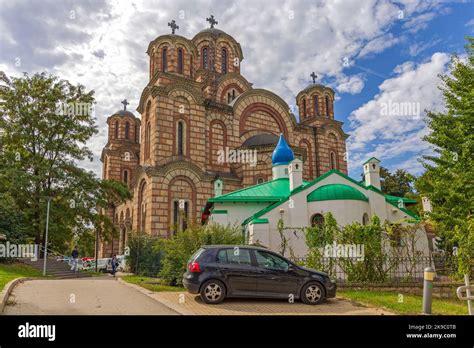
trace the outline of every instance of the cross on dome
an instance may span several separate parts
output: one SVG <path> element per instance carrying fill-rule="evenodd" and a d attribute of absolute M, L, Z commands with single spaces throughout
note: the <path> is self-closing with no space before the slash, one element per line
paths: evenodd
<path fill-rule="evenodd" d="M 124 110 L 126 110 L 127 105 L 131 104 L 126 100 L 128 99 L 124 99 L 124 100 L 120 102 L 124 105 Z"/>
<path fill-rule="evenodd" d="M 176 23 L 174 19 L 172 21 L 168 23 L 168 26 L 171 27 L 172 31 L 172 34 L 175 34 L 175 30 L 179 29 L 179 27 Z"/>
<path fill-rule="evenodd" d="M 313 84 L 317 83 L 316 82 L 316 78 L 319 76 L 313 72 L 309 75 L 311 76 L 313 80 Z"/>
<path fill-rule="evenodd" d="M 206 18 L 206 22 L 207 20 L 210 24 L 210 28 L 214 28 L 215 27 L 213 26 L 218 24 L 218 20 L 217 22 L 212 14 L 209 18 Z"/>

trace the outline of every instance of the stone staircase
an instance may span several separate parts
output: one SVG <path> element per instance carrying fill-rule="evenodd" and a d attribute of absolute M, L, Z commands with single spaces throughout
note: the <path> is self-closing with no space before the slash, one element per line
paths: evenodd
<path fill-rule="evenodd" d="M 47 261 L 46 274 L 54 277 L 59 279 L 63 279 L 82 278 L 92 276 L 87 272 L 78 270 L 77 272 L 72 271 L 71 268 L 67 263 L 56 261 L 56 259 L 52 257 L 48 257 Z M 32 267 L 37 269 L 42 272 L 44 259 L 37 259 L 35 262 L 30 259 L 21 259 L 21 262 Z"/>

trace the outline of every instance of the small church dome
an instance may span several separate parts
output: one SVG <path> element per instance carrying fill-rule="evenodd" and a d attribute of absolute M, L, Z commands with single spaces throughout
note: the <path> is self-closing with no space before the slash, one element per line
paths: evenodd
<path fill-rule="evenodd" d="M 310 193 L 307 197 L 308 202 L 318 201 L 335 200 L 355 200 L 364 201 L 368 202 L 368 197 L 366 196 L 358 190 L 350 186 L 342 184 L 328 184 L 320 187 Z"/>
<path fill-rule="evenodd" d="M 280 165 L 285 165 L 289 164 L 293 159 L 294 161 L 294 154 L 292 150 L 289 146 L 284 137 L 281 133 L 280 136 L 278 143 L 275 148 L 272 155 L 272 162 L 273 166 Z"/>
<path fill-rule="evenodd" d="M 125 116 L 135 117 L 135 115 L 131 112 L 127 110 L 120 110 L 116 112 L 115 111 L 114 115 Z"/>

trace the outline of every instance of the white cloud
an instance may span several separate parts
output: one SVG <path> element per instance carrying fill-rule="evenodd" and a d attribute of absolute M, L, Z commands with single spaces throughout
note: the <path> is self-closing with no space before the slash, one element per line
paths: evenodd
<path fill-rule="evenodd" d="M 343 61 L 347 57 L 352 63 L 355 57 L 378 53 L 398 42 L 388 31 L 398 20 L 399 9 L 404 9 L 404 19 L 432 12 L 436 6 L 410 0 L 406 3 L 371 0 L 364 1 L 348 0 L 316 3 L 312 0 L 294 0 L 275 2 L 268 0 L 210 1 L 139 1 L 129 2 L 120 0 L 100 1 L 43 1 L 38 7 L 35 1 L 3 2 L 0 28 L 2 44 L 8 44 L 10 49 L 1 51 L 0 62 L 13 74 L 19 75 L 25 70 L 32 72 L 46 70 L 72 82 L 85 84 L 86 88 L 95 90 L 97 103 L 97 123 L 101 132 L 88 143 L 97 158 L 106 142 L 106 117 L 121 107 L 120 101 L 126 97 L 131 103 L 129 110 L 135 110 L 141 94 L 148 81 L 148 57 L 145 52 L 149 42 L 158 36 L 169 32 L 168 22 L 175 18 L 180 28 L 177 34 L 190 38 L 209 25 L 205 20 L 212 12 L 219 22 L 217 27 L 231 35 L 241 44 L 245 58 L 242 64 L 242 74 L 258 88 L 266 88 L 280 95 L 291 105 L 296 94 L 310 82 L 309 74 L 314 71 L 341 93 L 359 93 L 364 87 L 363 75 L 346 76 Z M 86 164 L 100 175 L 101 162 Z M 14 57 L 21 57 L 22 66 L 15 67 Z M 74 20 L 69 17 L 74 10 Z"/>
<path fill-rule="evenodd" d="M 401 39 L 393 36 L 392 34 L 387 34 L 378 37 L 370 41 L 363 47 L 358 56 L 358 58 L 362 58 L 367 56 L 371 56 L 374 54 L 379 53 L 393 46 L 401 41 Z"/>
<path fill-rule="evenodd" d="M 437 88 L 441 82 L 437 74 L 447 73 L 450 56 L 444 53 L 434 53 L 428 61 L 418 64 L 407 62 L 398 66 L 394 70 L 395 76 L 384 81 L 379 87 L 379 93 L 371 100 L 352 112 L 349 117 L 351 129 L 348 146 L 352 161 L 351 166 L 358 166 L 364 159 L 374 156 L 382 160 L 393 159 L 408 153 L 417 154 L 428 150 L 429 145 L 421 140 L 422 136 L 426 134 L 427 130 L 424 120 L 424 110 L 443 110 L 443 104 L 442 92 Z M 413 106 L 408 115 L 396 114 L 396 107 Z M 393 106 L 392 113 L 385 112 L 389 106 Z M 416 110 L 420 112 L 418 117 Z"/>
<path fill-rule="evenodd" d="M 365 84 L 363 79 L 361 75 L 354 75 L 352 76 L 343 76 L 337 81 L 337 85 L 336 87 L 337 91 L 341 93 L 345 93 L 356 94 L 361 92 Z"/>
<path fill-rule="evenodd" d="M 409 50 L 409 55 L 413 57 L 418 55 L 424 51 L 436 45 L 442 41 L 441 39 L 436 39 L 438 40 L 432 40 L 428 42 L 424 43 L 414 43 L 410 45 Z"/>

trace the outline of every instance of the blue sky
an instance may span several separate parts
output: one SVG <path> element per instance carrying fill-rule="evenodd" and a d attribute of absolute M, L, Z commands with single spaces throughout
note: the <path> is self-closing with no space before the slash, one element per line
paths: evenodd
<path fill-rule="evenodd" d="M 135 109 L 148 77 L 148 58 L 145 52 L 149 42 L 158 36 L 169 32 L 168 21 L 175 19 L 180 27 L 178 34 L 190 38 L 209 24 L 204 20 L 212 13 L 220 23 L 216 26 L 231 35 L 241 44 L 245 58 L 242 64 L 242 73 L 255 87 L 268 89 L 278 94 L 292 106 L 296 94 L 310 82 L 309 74 L 314 70 L 319 76 L 319 82 L 331 86 L 336 92 L 335 118 L 344 122 L 344 129 L 350 136 L 347 142 L 350 175 L 359 179 L 362 163 L 371 156 L 378 157 L 388 169 L 403 168 L 420 175 L 422 168 L 416 158 L 431 151 L 430 146 L 420 139 L 427 131 L 423 109 L 442 110 L 443 106 L 437 74 L 448 72 L 449 56 L 455 52 L 463 56 L 466 35 L 474 36 L 474 1 L 424 1 L 330 0 L 326 1 L 306 0 L 212 0 L 204 1 L 166 0 L 144 1 L 108 0 L 20 0 L 16 1 L 0 0 L 0 69 L 12 76 L 20 76 L 24 70 L 30 73 L 47 71 L 96 91 L 96 115 L 100 133 L 87 144 L 94 151 L 94 161 L 80 164 L 100 175 L 100 153 L 106 142 L 106 118 L 121 107 L 120 101 L 125 97 L 131 102 L 130 109 Z M 395 106 L 407 105 L 414 108 L 405 114 L 391 110 L 388 114 L 382 110 L 388 105 Z"/>

